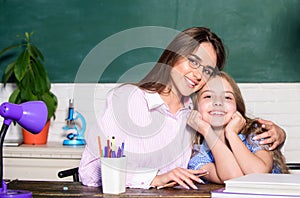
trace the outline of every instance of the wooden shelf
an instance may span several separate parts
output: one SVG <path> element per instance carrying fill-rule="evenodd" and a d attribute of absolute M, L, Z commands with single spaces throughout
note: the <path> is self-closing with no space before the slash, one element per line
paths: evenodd
<path fill-rule="evenodd" d="M 15 147 L 4 147 L 3 159 L 4 163 L 4 179 L 13 179 L 32 180 L 55 181 L 72 181 L 72 177 L 68 178 L 58 178 L 57 173 L 62 170 L 71 168 L 79 166 L 79 164 L 84 147 L 85 146 L 79 146 L 75 147 L 69 146 L 64 146 L 60 143 L 53 142 L 52 144 L 51 142 L 44 145 L 27 145 L 23 144 L 19 146 Z"/>

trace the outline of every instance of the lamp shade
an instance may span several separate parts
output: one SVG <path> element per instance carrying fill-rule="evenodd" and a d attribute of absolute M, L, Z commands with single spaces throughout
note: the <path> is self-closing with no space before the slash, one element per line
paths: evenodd
<path fill-rule="evenodd" d="M 36 134 L 40 132 L 43 128 L 44 127 L 47 120 L 48 112 L 47 107 L 45 103 L 41 101 L 29 101 L 31 102 L 27 102 L 20 104 L 16 104 L 5 102 L 1 104 L 0 109 L 0 115 L 5 118 L 4 119 L 4 123 L 6 121 L 10 122 L 12 121 L 16 121 L 20 126 L 29 131 L 32 133 Z"/>

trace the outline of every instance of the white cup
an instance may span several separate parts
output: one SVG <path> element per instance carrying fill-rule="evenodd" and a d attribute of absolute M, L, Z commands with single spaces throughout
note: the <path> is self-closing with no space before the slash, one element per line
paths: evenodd
<path fill-rule="evenodd" d="M 127 158 L 125 157 L 115 158 L 111 158 L 101 157 L 101 168 L 102 188 L 102 192 L 108 194 L 117 194 L 124 193 L 126 190 L 126 172 Z"/>

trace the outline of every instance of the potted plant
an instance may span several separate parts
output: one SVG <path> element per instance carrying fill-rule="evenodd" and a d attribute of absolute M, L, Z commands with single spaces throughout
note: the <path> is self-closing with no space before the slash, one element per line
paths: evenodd
<path fill-rule="evenodd" d="M 12 93 L 9 98 L 9 102 L 19 104 L 24 102 L 29 101 L 39 100 L 44 101 L 48 109 L 48 120 L 45 126 L 46 132 L 42 131 L 37 135 L 33 135 L 29 133 L 32 136 L 28 138 L 24 136 L 27 132 L 23 131 L 23 140 L 25 144 L 46 144 L 48 135 L 48 131 L 50 123 L 52 116 L 55 120 L 55 112 L 57 108 L 57 97 L 50 91 L 51 85 L 50 81 L 45 68 L 43 64 L 44 58 L 41 52 L 31 41 L 32 33 L 25 32 L 24 37 L 21 37 L 21 42 L 10 46 L 6 47 L 0 51 L 0 57 L 9 51 L 16 50 L 16 49 L 20 51 L 19 54 L 13 62 L 7 65 L 2 78 L 4 86 L 9 82 L 14 82 L 16 85 L 16 89 Z M 45 140 L 38 140 L 39 136 L 44 136 Z"/>

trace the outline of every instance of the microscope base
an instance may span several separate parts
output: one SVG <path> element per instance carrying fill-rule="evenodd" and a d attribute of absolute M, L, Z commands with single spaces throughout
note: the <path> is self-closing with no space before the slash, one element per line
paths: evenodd
<path fill-rule="evenodd" d="M 87 142 L 83 139 L 77 139 L 73 140 L 65 140 L 63 141 L 63 145 L 74 146 L 81 145 L 85 145 L 86 143 Z"/>

